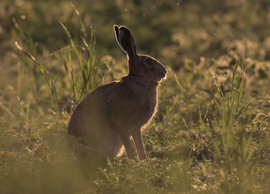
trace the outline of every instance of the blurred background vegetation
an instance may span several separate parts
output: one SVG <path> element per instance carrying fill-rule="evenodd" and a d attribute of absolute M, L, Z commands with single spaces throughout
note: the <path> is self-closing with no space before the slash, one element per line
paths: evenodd
<path fill-rule="evenodd" d="M 4 1 L 1 1 L 0 24 L 1 22 L 1 52 L 3 55 L 12 50 L 14 40 L 19 41 L 19 35 L 26 41 L 28 36 L 32 37 L 34 44 L 38 51 L 37 55 L 53 52 L 67 44 L 67 37 L 59 22 L 60 21 L 66 25 L 74 39 L 80 39 L 81 33 L 78 29 L 79 25 L 79 20 L 70 2 L 72 2 L 80 13 L 86 28 L 89 32 L 90 26 L 94 29 L 97 42 L 97 54 L 101 56 L 107 54 L 114 56 L 122 56 L 118 50 L 118 46 L 115 42 L 112 28 L 113 24 L 128 26 L 136 37 L 136 41 L 141 53 L 146 53 L 162 59 L 169 65 L 175 68 L 179 68 L 185 58 L 189 58 L 198 62 L 201 56 L 216 57 L 228 52 L 232 49 L 236 49 L 247 57 L 251 57 L 260 60 L 269 59 L 269 35 L 268 31 L 269 25 L 269 8 L 270 4 L 267 0 L 251 1 L 242 0 L 237 1 L 229 0 L 224 1 L 220 0 L 213 1 L 207 0 L 181 0 L 177 1 L 173 0 L 143 1 L 144 0 L 128 1 L 122 0 L 78 1 L 36 1 L 16 0 Z M 20 34 L 14 26 L 15 21 L 24 30 L 24 34 Z"/>
<path fill-rule="evenodd" d="M 269 143 L 270 49 L 270 1 L 266 0 L 93 0 L 70 1 L 57 0 L 0 0 L 0 140 L 0 189 L 5 193 L 166 193 L 170 192 L 195 193 L 267 193 L 270 189 L 270 148 Z M 168 78 L 161 84 L 159 110 L 156 117 L 143 133 L 149 162 L 131 163 L 123 163 L 118 160 L 109 161 L 107 166 L 93 169 L 93 163 L 86 159 L 81 159 L 72 153 L 74 149 L 86 150 L 76 144 L 66 133 L 72 108 L 85 94 L 101 84 L 119 79 L 127 73 L 126 57 L 114 39 L 113 24 L 126 26 L 130 29 L 135 39 L 138 53 L 150 55 L 162 62 L 169 69 Z M 80 66 L 80 61 L 84 61 L 86 66 Z M 80 51 L 77 57 L 75 47 Z M 90 67 L 91 73 L 84 70 Z M 225 129 L 230 131 L 224 134 Z M 69 145 L 71 140 L 73 148 Z"/>

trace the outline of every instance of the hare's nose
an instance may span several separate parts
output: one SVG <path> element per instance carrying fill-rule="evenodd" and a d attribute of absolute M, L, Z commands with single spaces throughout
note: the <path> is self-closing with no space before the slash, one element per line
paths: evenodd
<path fill-rule="evenodd" d="M 161 70 L 160 73 L 159 73 L 162 78 L 166 77 L 167 71 L 165 68 Z"/>
<path fill-rule="evenodd" d="M 167 70 L 168 69 L 164 68 L 163 72 L 166 76 L 167 72 Z"/>

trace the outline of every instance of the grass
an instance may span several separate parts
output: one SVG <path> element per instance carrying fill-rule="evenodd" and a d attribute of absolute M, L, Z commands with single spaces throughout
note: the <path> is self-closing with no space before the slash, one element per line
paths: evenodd
<path fill-rule="evenodd" d="M 128 20 L 130 15 L 140 18 L 141 10 L 135 8 L 140 5 L 131 3 L 127 4 L 100 1 L 91 5 L 97 10 L 110 10 L 110 6 L 116 6 L 122 18 L 118 15 L 111 17 L 111 12 L 98 17 L 98 12 L 93 10 L 92 20 L 96 27 L 96 31 L 84 23 L 90 19 L 86 12 L 82 12 L 84 3 L 71 5 L 58 1 L 53 3 L 60 4 L 66 7 L 61 22 L 50 20 L 51 16 L 57 17 L 63 10 L 56 9 L 43 18 L 35 12 L 44 11 L 38 4 L 28 2 L 26 6 L 5 4 L 9 14 L 13 13 L 12 28 L 3 25 L 2 30 L 10 30 L 10 40 L 4 40 L 0 50 L 10 49 L 8 45 L 13 45 L 11 51 L 6 51 L 0 67 L 0 143 L 0 187 L 2 193 L 244 193 L 268 193 L 270 189 L 270 158 L 269 129 L 270 125 L 269 54 L 269 39 L 264 30 L 268 24 L 255 19 L 267 17 L 263 6 L 266 1 L 259 1 L 253 5 L 244 0 L 239 8 L 239 1 L 227 1 L 224 9 L 207 1 L 199 3 L 180 3 L 181 6 L 174 6 L 173 1 L 161 2 L 148 8 L 149 13 L 155 14 L 157 9 L 163 8 L 158 22 L 146 13 L 144 21 L 148 25 L 140 24 L 136 29 L 136 21 Z M 88 148 L 77 143 L 75 138 L 67 134 L 67 126 L 74 107 L 87 93 L 102 84 L 117 80 L 127 73 L 125 57 L 115 42 L 115 48 L 109 41 L 115 41 L 112 33 L 112 25 L 101 22 L 114 19 L 127 24 L 133 33 L 137 46 L 160 60 L 165 62 L 169 70 L 167 78 L 161 84 L 159 92 L 159 108 L 155 118 L 145 129 L 143 134 L 148 160 L 137 162 L 128 159 L 124 156 L 102 162 L 91 160 L 87 157 Z M 40 19 L 47 25 L 53 25 L 65 40 L 51 34 L 50 27 L 42 33 L 46 41 L 42 41 L 34 32 L 38 31 Z M 181 22 L 184 28 L 173 27 L 183 15 L 190 16 Z M 156 44 L 152 38 L 161 40 L 154 49 L 148 46 Z M 158 29 L 156 34 L 151 37 L 150 29 Z M 164 34 L 172 33 L 169 41 Z M 248 13 L 254 18 L 249 22 Z M 51 6 L 51 2 L 47 2 L 43 6 Z M 12 12 L 14 6 L 18 8 L 17 12 Z M 121 11 L 124 6 L 129 11 Z M 200 9 L 206 6 L 208 10 Z M 51 45 L 54 40 L 56 45 Z M 207 23 L 208 29 L 204 28 Z"/>

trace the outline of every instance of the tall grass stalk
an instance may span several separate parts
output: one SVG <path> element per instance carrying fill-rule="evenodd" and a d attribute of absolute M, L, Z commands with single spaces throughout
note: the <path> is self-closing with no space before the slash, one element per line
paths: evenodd
<path fill-rule="evenodd" d="M 21 41 L 24 45 L 27 45 L 28 52 L 27 56 L 31 55 L 32 56 L 30 57 L 35 59 L 37 55 L 37 50 L 32 37 L 27 31 L 28 30 L 22 29 L 24 28 L 20 26 L 15 18 L 12 18 L 12 21 L 15 28 L 17 34 Z M 32 67 L 32 70 L 33 76 L 35 80 L 36 85 L 36 89 L 39 91 L 40 90 L 40 86 L 39 79 L 40 76 L 38 72 L 38 67 L 35 63 Z M 21 51 L 21 47 L 16 42 L 17 49 L 18 47 Z"/>
<path fill-rule="evenodd" d="M 42 76 L 43 76 L 46 83 L 49 88 L 52 95 L 53 101 L 53 102 L 56 106 L 57 102 L 57 96 L 55 84 L 56 80 L 53 76 L 43 65 L 38 62 L 34 56 L 22 48 L 18 43 L 19 42 L 15 42 L 16 47 L 20 50 L 33 61 L 35 65 L 39 70 Z M 37 79 L 36 80 L 37 82 Z"/>
<path fill-rule="evenodd" d="M 234 68 L 231 87 L 231 96 L 226 100 L 224 95 L 222 95 L 222 108 L 223 112 L 222 121 L 222 131 L 218 142 L 213 139 L 213 144 L 215 148 L 215 154 L 221 164 L 219 171 L 221 177 L 220 182 L 223 193 L 244 193 L 251 192 L 252 184 L 251 184 L 255 176 L 257 168 L 256 168 L 259 162 L 263 152 L 266 148 L 268 138 L 265 134 L 261 134 L 259 138 L 259 145 L 252 144 L 252 136 L 247 135 L 246 128 L 247 124 L 238 125 L 237 120 L 244 111 L 255 102 L 259 100 L 270 100 L 267 98 L 259 98 L 243 107 L 239 110 L 244 90 L 245 76 L 244 78 L 245 70 L 245 62 L 242 56 L 237 62 Z M 238 78 L 236 77 L 238 67 L 241 64 L 243 70 Z M 216 85 L 220 92 L 222 94 L 221 90 L 218 84 Z M 246 122 L 250 122 L 250 119 Z"/>
<path fill-rule="evenodd" d="M 77 9 L 73 6 L 75 11 L 79 18 L 81 27 L 81 31 L 83 32 L 83 36 L 81 38 L 84 46 L 79 46 L 75 44 L 68 30 L 62 22 L 60 22 L 64 30 L 67 34 L 70 41 L 70 46 L 63 48 L 58 51 L 51 54 L 50 55 L 60 54 L 62 56 L 63 64 L 65 68 L 66 75 L 69 81 L 73 95 L 71 100 L 76 102 L 80 101 L 83 95 L 90 90 L 94 89 L 96 86 L 96 81 L 97 67 L 99 63 L 96 63 L 95 50 L 95 38 L 92 29 L 90 29 L 89 42 L 88 44 L 86 40 L 88 36 L 85 31 L 85 27 L 79 13 Z M 29 58 L 34 62 L 34 68 L 37 68 L 44 79 L 50 91 L 53 100 L 50 102 L 56 109 L 60 110 L 60 107 L 58 106 L 57 85 L 56 87 L 57 77 L 50 72 L 44 65 L 37 61 L 35 57 L 36 53 L 33 46 L 28 46 L 28 51 L 24 50 L 17 42 L 15 42 L 16 46 L 20 50 Z M 73 54 L 75 54 L 75 59 L 79 62 L 80 74 L 75 70 L 74 64 Z M 17 28 L 20 34 L 23 34 L 23 29 L 17 24 Z M 34 76 L 37 83 L 40 79 L 36 77 L 40 75 L 36 73 Z M 22 76 L 20 72 L 20 74 L 18 82 L 18 86 L 20 86 L 20 81 Z M 32 42 L 30 38 L 28 42 Z M 23 36 L 24 38 L 27 36 Z"/>
<path fill-rule="evenodd" d="M 24 66 L 22 66 L 19 62 L 19 66 L 18 69 L 19 67 L 18 72 L 18 80 L 17 84 L 18 88 L 18 93 L 20 97 L 21 95 L 21 91 L 22 93 L 21 88 L 21 84 L 23 80 L 24 76 L 25 69 Z"/>
<path fill-rule="evenodd" d="M 97 67 L 99 63 L 96 63 L 95 50 L 95 37 L 92 29 L 90 29 L 89 42 L 88 44 L 86 40 L 88 36 L 85 31 L 85 27 L 79 12 L 72 4 L 76 13 L 78 16 L 83 34 L 81 38 L 84 46 L 76 46 L 68 30 L 62 22 L 60 22 L 63 28 L 67 35 L 71 45 L 72 50 L 75 54 L 77 62 L 78 61 L 80 69 L 80 76 L 75 76 L 76 72 L 74 71 L 72 54 L 69 50 L 67 56 L 62 55 L 63 61 L 65 68 L 66 73 L 69 79 L 69 81 L 72 87 L 73 96 L 75 101 L 76 102 L 80 101 L 82 97 L 86 92 L 95 88 L 96 87 L 96 83 Z"/>
<path fill-rule="evenodd" d="M 62 22 L 60 22 L 63 28 L 67 34 L 71 44 L 72 50 L 75 53 L 76 59 L 79 63 L 79 68 L 80 66 L 79 72 L 80 74 L 76 76 L 77 73 L 73 65 L 73 57 L 71 52 L 70 51 L 65 55 L 64 56 L 64 51 L 61 51 L 63 62 L 65 69 L 67 75 L 72 89 L 74 101 L 76 102 L 80 101 L 82 97 L 86 92 L 95 88 L 96 87 L 96 83 L 97 67 L 99 63 L 96 63 L 95 52 L 95 40 L 94 35 L 92 30 L 91 28 L 90 35 L 90 44 L 87 44 L 85 38 L 87 37 L 82 37 L 83 43 L 84 45 L 80 47 L 76 46 L 69 32 Z M 82 25 L 82 29 L 84 28 Z"/>

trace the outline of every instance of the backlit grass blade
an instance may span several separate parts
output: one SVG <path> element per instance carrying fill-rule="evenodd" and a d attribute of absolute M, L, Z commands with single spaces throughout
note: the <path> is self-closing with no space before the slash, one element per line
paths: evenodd
<path fill-rule="evenodd" d="M 56 103 L 55 99 L 56 100 L 57 100 L 56 97 L 57 94 L 56 93 L 55 82 L 52 81 L 52 77 L 53 75 L 43 66 L 35 59 L 35 57 L 28 52 L 21 48 L 23 47 L 19 46 L 17 42 L 15 42 L 15 44 L 19 50 L 23 51 L 23 53 L 27 56 L 33 61 L 36 66 L 40 71 L 44 78 L 46 83 L 50 90 L 54 101 Z"/>
<path fill-rule="evenodd" d="M 79 12 L 76 8 L 72 2 L 71 4 L 72 6 L 79 18 L 79 21 L 82 29 L 83 35 L 85 38 L 86 36 L 84 24 L 81 17 Z"/>
<path fill-rule="evenodd" d="M 228 106 L 229 104 L 228 113 L 228 119 L 227 121 L 230 126 L 231 123 L 234 115 L 233 113 L 233 109 L 235 102 L 235 100 L 237 96 L 239 87 L 238 88 L 239 84 L 238 85 L 239 81 L 239 79 L 235 88 L 234 86 L 235 78 L 238 66 L 239 66 L 240 61 L 238 59 L 237 63 L 236 63 L 234 68 L 232 82 L 231 87 L 232 89 L 231 96 Z M 240 94 L 243 91 L 239 91 Z"/>
<path fill-rule="evenodd" d="M 79 60 L 79 64 L 80 64 L 82 70 L 82 63 L 80 55 L 78 50 L 75 44 L 74 43 L 72 38 L 69 32 L 63 23 L 60 21 L 60 23 L 62 26 L 64 30 L 68 36 L 69 39 L 72 47 L 76 55 L 78 60 Z"/>
<path fill-rule="evenodd" d="M 49 54 L 44 56 L 45 57 L 53 56 L 57 54 L 61 54 L 71 50 L 74 48 L 71 46 L 65 46 L 67 47 L 63 47 L 63 48 Z"/>
<path fill-rule="evenodd" d="M 47 71 L 35 58 L 35 57 L 28 52 L 23 49 L 18 43 L 19 42 L 15 42 L 16 47 L 20 50 L 31 59 L 38 68 L 43 74 L 46 73 L 50 74 L 51 73 Z"/>
<path fill-rule="evenodd" d="M 172 71 L 170 67 L 167 67 L 169 71 L 173 74 L 175 81 L 177 85 L 183 94 L 185 94 L 185 90 L 182 85 L 175 73 Z"/>
<path fill-rule="evenodd" d="M 243 71 L 240 78 L 239 77 L 240 81 L 239 91 L 237 104 L 239 105 L 242 98 L 242 97 L 244 86 L 245 81 L 244 78 L 245 73 Z"/>
<path fill-rule="evenodd" d="M 249 103 L 245 106 L 241 108 L 239 112 L 238 112 L 234 118 L 234 121 L 244 112 L 246 111 L 248 107 L 252 106 L 255 102 L 263 100 L 266 101 L 270 101 L 270 98 L 259 98 Z"/>

